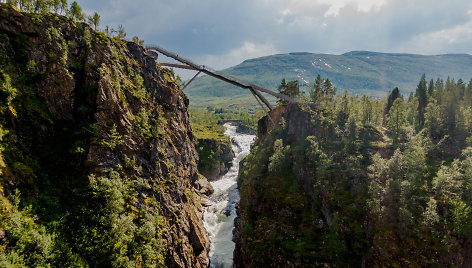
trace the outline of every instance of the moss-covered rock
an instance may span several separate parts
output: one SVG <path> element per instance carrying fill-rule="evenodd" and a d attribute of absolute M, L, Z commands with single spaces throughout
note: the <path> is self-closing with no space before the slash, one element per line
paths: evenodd
<path fill-rule="evenodd" d="M 131 42 L 110 38 L 93 30 L 85 24 L 54 14 L 28 14 L 0 4 L 0 137 L 0 195 L 7 207 L 17 191 L 21 192 L 21 200 L 12 209 L 0 211 L 0 232 L 1 261 L 28 254 L 43 254 L 41 261 L 23 264 L 35 266 L 47 263 L 62 267 L 75 265 L 106 266 L 135 266 L 204 267 L 208 265 L 209 242 L 202 220 L 201 194 L 208 192 L 209 183 L 199 176 L 197 168 L 198 157 L 194 145 L 195 141 L 189 122 L 187 98 L 178 87 L 171 72 L 158 66 L 152 58 L 145 55 L 144 48 Z M 12 228 L 12 217 L 24 217 L 16 222 L 35 222 L 29 226 L 51 241 L 46 252 L 39 247 L 40 240 L 32 240 L 38 247 L 21 248 Z M 27 204 L 32 207 L 26 211 Z"/>
<path fill-rule="evenodd" d="M 232 149 L 231 144 L 228 139 L 220 140 L 220 141 L 213 139 L 197 139 L 197 144 L 196 146 L 199 157 L 198 169 L 201 174 L 205 176 L 209 180 L 215 180 L 220 176 L 226 173 L 232 165 L 232 160 L 234 157 L 234 153 Z"/>

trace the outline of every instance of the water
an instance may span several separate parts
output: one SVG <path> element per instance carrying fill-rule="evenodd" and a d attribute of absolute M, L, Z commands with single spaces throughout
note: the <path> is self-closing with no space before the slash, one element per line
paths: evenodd
<path fill-rule="evenodd" d="M 211 182 L 215 192 L 210 197 L 210 206 L 206 208 L 204 215 L 204 225 L 209 234 L 211 243 L 210 252 L 210 267 L 232 267 L 233 263 L 233 253 L 235 245 L 232 240 L 234 225 L 234 220 L 236 217 L 236 205 L 239 201 L 240 196 L 237 187 L 237 177 L 239 169 L 239 161 L 249 154 L 251 144 L 255 137 L 254 135 L 240 134 L 236 132 L 236 126 L 225 124 L 226 129 L 225 134 L 233 141 L 232 148 L 235 154 L 232 166 L 228 172 L 216 181 Z"/>

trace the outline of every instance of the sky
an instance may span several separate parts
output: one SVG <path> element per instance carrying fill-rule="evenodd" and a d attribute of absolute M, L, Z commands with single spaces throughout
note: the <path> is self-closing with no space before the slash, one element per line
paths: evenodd
<path fill-rule="evenodd" d="M 77 0 L 85 12 L 90 14 L 96 11 L 101 15 L 101 30 L 107 26 L 116 28 L 122 23 L 129 37 L 138 36 L 148 44 L 155 44 L 200 64 L 219 70 L 236 65 L 247 59 L 281 53 L 304 52 L 339 54 L 356 50 L 363 50 L 380 52 L 411 53 L 430 55 L 453 53 L 463 53 L 472 54 L 472 0 L 466 0 L 99 0 Z M 190 78 L 191 74 L 183 73 L 184 78 Z"/>

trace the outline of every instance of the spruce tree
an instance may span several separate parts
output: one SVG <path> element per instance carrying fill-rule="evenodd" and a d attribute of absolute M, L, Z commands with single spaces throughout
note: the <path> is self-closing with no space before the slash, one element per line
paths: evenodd
<path fill-rule="evenodd" d="M 432 78 L 429 83 L 428 90 L 428 96 L 430 97 L 434 95 L 434 82 Z"/>
<path fill-rule="evenodd" d="M 284 78 L 278 88 L 278 91 L 282 94 L 286 95 L 290 97 L 295 98 L 299 97 L 300 93 L 299 87 L 299 83 L 297 80 L 291 81 L 287 83 L 285 79 Z M 283 99 L 280 99 L 276 102 L 280 105 L 283 105 L 288 103 L 288 101 Z"/>
<path fill-rule="evenodd" d="M 395 87 L 389 95 L 387 101 L 383 114 L 383 122 L 385 126 L 386 121 L 386 117 L 388 114 L 395 100 L 401 96 L 399 91 L 398 87 Z"/>
<path fill-rule="evenodd" d="M 279 85 L 277 89 L 279 93 L 284 94 L 285 90 L 286 92 L 287 84 L 285 78 L 283 78 L 280 85 Z M 278 105 L 282 105 L 286 103 L 286 101 L 282 99 L 278 99 L 277 102 Z"/>
<path fill-rule="evenodd" d="M 435 96 L 437 100 L 439 105 L 441 104 L 441 99 L 442 93 L 444 89 L 444 83 L 442 79 L 438 78 L 437 79 L 435 85 Z"/>
<path fill-rule="evenodd" d="M 427 93 L 426 95 L 427 89 L 427 84 L 425 76 L 425 74 L 423 74 L 417 87 L 416 92 L 416 96 L 418 99 L 418 116 L 416 122 L 417 120 L 417 126 L 416 126 L 418 131 L 422 129 L 424 126 L 424 113 L 427 103 Z"/>
<path fill-rule="evenodd" d="M 406 115 L 405 106 L 402 98 L 397 98 L 394 102 L 388 114 L 387 119 L 387 126 L 389 130 L 389 132 L 393 140 L 393 144 L 396 145 L 398 144 L 401 130 L 402 126 L 406 123 Z"/>

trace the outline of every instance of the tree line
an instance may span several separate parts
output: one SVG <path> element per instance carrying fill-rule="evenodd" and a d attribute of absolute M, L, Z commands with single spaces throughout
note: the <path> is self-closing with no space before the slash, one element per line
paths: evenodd
<path fill-rule="evenodd" d="M 286 115 L 291 121 L 281 119 L 254 147 L 241 170 L 241 206 L 247 209 L 239 215 L 248 222 L 244 230 L 253 240 L 247 242 L 248 251 L 265 263 L 272 261 L 290 262 L 308 266 L 313 263 L 341 266 L 382 266 L 387 263 L 393 266 L 447 266 L 451 264 L 461 266 L 469 263 L 472 228 L 472 81 L 466 83 L 461 79 L 428 79 L 422 74 L 415 91 L 403 96 L 398 88 L 394 88 L 386 99 L 377 99 L 364 95 L 335 94 L 336 89 L 321 77 L 312 85 L 308 94 L 300 94 L 298 83 L 282 81 L 280 91 L 300 97 L 299 110 L 295 116 Z M 268 230 L 258 226 L 271 226 L 274 218 L 279 226 Z M 262 203 L 251 203 L 251 200 L 266 200 Z M 251 191 L 257 189 L 270 189 L 270 191 Z M 264 206 L 268 202 L 271 208 Z"/>
<path fill-rule="evenodd" d="M 6 3 L 19 9 L 26 12 L 37 13 L 53 13 L 66 16 L 78 22 L 86 22 L 94 28 L 94 30 L 98 31 L 100 26 L 101 18 L 98 12 L 88 15 L 83 12 L 81 7 L 75 0 L 69 5 L 68 0 L 5 0 Z M 108 36 L 120 39 L 125 38 L 127 35 L 124 27 L 121 23 L 116 29 L 108 26 L 108 24 L 102 31 Z M 143 46 L 143 41 L 136 36 L 133 36 L 132 41 Z"/>
<path fill-rule="evenodd" d="M 67 16 L 79 22 L 83 22 L 87 21 L 89 24 L 93 25 L 95 30 L 97 30 L 100 22 L 100 15 L 96 12 L 89 16 L 85 15 L 82 11 L 82 9 L 78 3 L 74 0 L 69 6 L 67 0 L 6 0 L 6 3 L 19 9 L 26 12 L 39 13 L 53 13 Z"/>
<path fill-rule="evenodd" d="M 358 119 L 362 122 L 381 128 L 391 139 L 395 147 L 411 128 L 416 134 L 424 130 L 433 140 L 438 141 L 444 138 L 453 138 L 455 141 L 465 143 L 472 131 L 472 79 L 467 83 L 462 80 L 448 77 L 445 81 L 440 78 L 427 80 L 423 73 L 415 91 L 411 92 L 407 98 L 402 95 L 398 87 L 394 88 L 385 100 L 378 100 L 371 98 L 366 95 L 349 97 L 347 91 L 336 95 L 337 90 L 328 78 L 323 79 L 319 74 L 313 84 L 309 85 L 310 89 L 308 94 L 303 94 L 298 81 L 282 81 L 278 88 L 279 92 L 312 104 L 314 109 L 326 111 L 335 109 L 337 114 L 336 119 L 341 127 L 348 117 L 347 106 L 349 98 Z M 280 105 L 287 104 L 285 100 L 280 99 L 276 102 Z"/>

